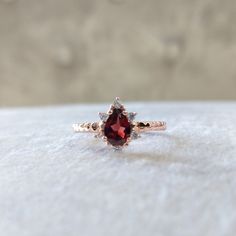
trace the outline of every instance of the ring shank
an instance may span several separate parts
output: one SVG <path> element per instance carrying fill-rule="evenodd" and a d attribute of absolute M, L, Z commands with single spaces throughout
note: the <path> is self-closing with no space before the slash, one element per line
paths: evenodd
<path fill-rule="evenodd" d="M 100 125 L 99 126 L 99 122 L 84 122 L 86 123 L 77 124 L 73 124 L 73 128 L 75 132 L 88 132 L 97 133 L 99 129 Z"/>
<path fill-rule="evenodd" d="M 160 121 L 143 121 L 139 122 L 134 122 L 134 129 L 136 132 L 140 132 L 157 131 L 162 131 L 166 130 L 166 122 Z"/>

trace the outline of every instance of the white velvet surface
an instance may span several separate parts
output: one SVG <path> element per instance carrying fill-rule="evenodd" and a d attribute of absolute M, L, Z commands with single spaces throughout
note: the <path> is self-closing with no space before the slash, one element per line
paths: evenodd
<path fill-rule="evenodd" d="M 201 235 L 208 236 L 234 236 L 236 231 L 236 103 L 200 103 L 169 103 L 127 104 L 128 111 L 138 111 L 137 120 L 166 120 L 168 124 L 168 131 L 161 133 L 149 133 L 143 134 L 141 139 L 132 142 L 130 146 L 122 151 L 116 151 L 104 145 L 103 141 L 94 139 L 91 134 L 73 134 L 71 124 L 75 122 L 98 120 L 97 111 L 107 111 L 108 105 L 51 107 L 43 108 L 4 109 L 0 110 L 0 235 L 5 236 L 21 235 L 26 236 L 63 236 L 67 235 L 78 236 L 107 236 L 131 236 L 157 235 L 164 236 L 197 236 Z"/>

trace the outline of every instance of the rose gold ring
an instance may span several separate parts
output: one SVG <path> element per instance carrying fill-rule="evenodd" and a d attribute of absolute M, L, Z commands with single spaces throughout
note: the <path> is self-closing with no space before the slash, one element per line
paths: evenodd
<path fill-rule="evenodd" d="M 73 128 L 75 132 L 90 132 L 95 133 L 95 137 L 101 137 L 107 144 L 112 146 L 118 149 L 128 145 L 132 139 L 136 139 L 141 136 L 138 133 L 148 131 L 161 131 L 166 130 L 166 123 L 162 121 L 134 121 L 135 117 L 138 114 L 135 112 L 127 112 L 123 104 L 121 104 L 120 99 L 117 97 L 111 106 L 107 113 L 99 112 L 99 116 L 101 120 L 100 122 L 87 122 L 79 124 L 74 124 Z"/>

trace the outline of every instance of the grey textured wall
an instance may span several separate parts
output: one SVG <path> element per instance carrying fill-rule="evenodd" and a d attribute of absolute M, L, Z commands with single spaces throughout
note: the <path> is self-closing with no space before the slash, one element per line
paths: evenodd
<path fill-rule="evenodd" d="M 95 101 L 107 101 L 118 95 L 124 99 L 138 100 L 171 99 L 236 99 L 236 4 L 234 0 L 98 0 L 0 0 L 0 105 L 27 105 Z"/>

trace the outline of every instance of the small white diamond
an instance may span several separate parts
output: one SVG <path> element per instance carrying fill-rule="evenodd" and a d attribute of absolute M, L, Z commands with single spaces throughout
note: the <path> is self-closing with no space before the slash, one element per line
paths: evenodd
<path fill-rule="evenodd" d="M 138 113 L 133 112 L 129 112 L 131 113 L 128 113 L 128 117 L 129 121 L 133 121 L 135 118 L 137 114 Z"/>
<path fill-rule="evenodd" d="M 135 131 L 133 131 L 131 135 L 131 138 L 133 139 L 137 139 L 141 136 Z"/>
<path fill-rule="evenodd" d="M 117 97 L 114 102 L 113 105 L 116 109 L 118 109 L 122 107 L 122 103 L 121 105 L 119 98 Z"/>
<path fill-rule="evenodd" d="M 106 122 L 109 116 L 107 113 L 103 113 L 99 112 L 99 116 L 102 121 Z"/>

